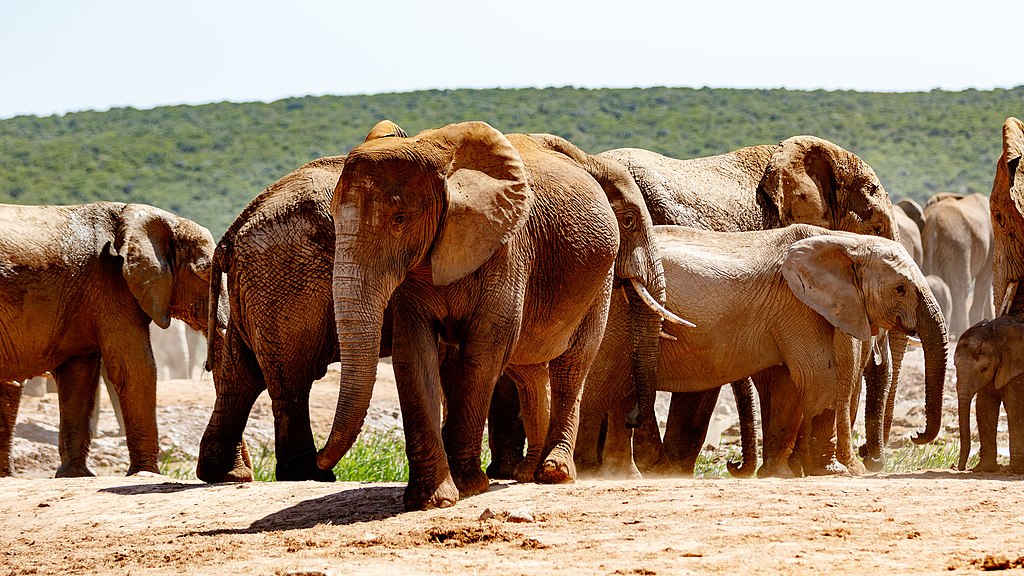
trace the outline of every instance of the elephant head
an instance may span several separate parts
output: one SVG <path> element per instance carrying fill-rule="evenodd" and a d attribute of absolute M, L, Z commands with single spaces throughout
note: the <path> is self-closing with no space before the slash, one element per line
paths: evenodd
<path fill-rule="evenodd" d="M 601 185 L 615 214 L 619 229 L 620 241 L 614 273 L 630 304 L 631 333 L 633 340 L 633 365 L 632 374 L 637 396 L 637 405 L 627 418 L 627 426 L 634 427 L 653 414 L 661 321 L 664 316 L 675 322 L 679 318 L 665 308 L 665 279 L 659 250 L 653 236 L 653 222 L 639 187 L 626 168 L 613 160 L 588 154 L 563 138 L 549 134 L 530 134 L 528 138 L 545 149 L 565 155 L 585 169 Z M 515 142 L 523 137 L 519 135 L 508 135 Z"/>
<path fill-rule="evenodd" d="M 811 136 L 795 136 L 781 142 L 774 151 L 764 173 L 758 192 L 777 217 L 778 222 L 766 227 L 783 226 L 794 223 L 806 223 L 828 228 L 898 240 L 896 224 L 890 199 L 871 167 L 854 154 L 826 140 Z"/>
<path fill-rule="evenodd" d="M 1024 275 L 1024 168 L 1021 164 L 1021 158 L 1024 153 L 1024 122 L 1012 116 L 1004 122 L 1002 134 L 1002 153 L 996 165 L 996 171 L 990 198 L 990 207 L 994 238 L 993 275 L 993 297 L 997 313 L 1009 313 L 1016 315 L 1024 314 L 1024 298 L 1015 297 L 1018 282 Z"/>
<path fill-rule="evenodd" d="M 926 431 L 913 439 L 918 445 L 933 440 L 939 431 L 947 349 L 947 339 L 944 319 L 923 275 L 904 248 L 897 242 L 869 236 L 832 233 L 803 239 L 791 244 L 783 265 L 783 275 L 795 295 L 840 330 L 864 342 L 882 330 L 898 333 L 918 334 L 924 347 L 926 388 Z M 882 429 L 878 409 L 866 415 L 866 427 L 868 438 L 868 460 L 882 462 Z"/>
<path fill-rule="evenodd" d="M 958 341 L 954 355 L 954 363 L 956 367 L 960 450 L 957 469 L 965 470 L 970 450 L 970 407 L 973 397 L 984 387 L 990 386 L 998 391 L 1024 374 L 1024 356 L 1018 353 L 1018 342 L 1024 341 L 1024 325 L 1019 320 L 1005 316 L 991 321 L 985 320 L 969 328 Z"/>
<path fill-rule="evenodd" d="M 335 313 L 341 356 L 341 389 L 333 427 L 325 446 L 318 455 L 318 466 L 329 470 L 352 445 L 367 413 L 374 382 L 385 310 L 393 293 L 409 274 L 441 286 L 449 285 L 470 274 L 488 261 L 527 221 L 535 198 L 521 156 L 504 135 L 483 122 L 468 122 L 422 132 L 413 137 L 382 137 L 369 139 L 350 152 L 330 206 L 337 232 L 333 283 Z"/>
<path fill-rule="evenodd" d="M 221 325 L 226 324 L 226 303 L 220 302 L 210 310 L 210 286 L 212 274 L 212 257 L 215 245 L 209 230 L 191 221 L 147 205 L 127 204 L 121 211 L 110 250 L 111 254 L 123 258 L 122 273 L 129 289 L 145 313 L 161 328 L 168 328 L 171 317 L 179 318 L 194 329 L 205 333 L 210 317 L 216 317 Z"/>

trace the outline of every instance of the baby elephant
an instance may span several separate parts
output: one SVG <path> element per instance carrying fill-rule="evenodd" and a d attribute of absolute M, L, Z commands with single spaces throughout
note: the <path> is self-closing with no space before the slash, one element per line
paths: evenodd
<path fill-rule="evenodd" d="M 962 335 L 956 347 L 954 358 L 957 380 L 960 447 L 958 470 L 965 470 L 970 450 L 970 405 L 973 397 L 977 395 L 976 411 L 980 443 L 979 464 L 972 470 L 978 472 L 993 472 L 999 470 L 996 460 L 996 434 L 1000 403 L 1005 407 L 1010 439 L 1010 464 L 1007 471 L 1024 474 L 1024 377 L 1024 321 L 1013 317 L 1002 316 L 990 321 L 983 321 L 973 326 Z"/>

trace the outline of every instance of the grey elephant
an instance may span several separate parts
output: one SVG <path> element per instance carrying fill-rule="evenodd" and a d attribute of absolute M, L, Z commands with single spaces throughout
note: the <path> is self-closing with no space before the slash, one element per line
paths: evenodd
<path fill-rule="evenodd" d="M 337 234 L 333 286 L 341 366 L 339 402 L 331 434 L 316 460 L 321 469 L 331 469 L 354 442 L 367 411 L 374 380 L 386 305 L 393 305 L 393 361 L 405 426 L 410 475 L 404 498 L 406 508 L 442 507 L 487 489 L 490 484 L 480 465 L 482 433 L 493 387 L 503 370 L 517 383 L 529 448 L 520 469 L 538 482 L 571 482 L 576 474 L 572 458 L 583 382 L 603 335 L 619 247 L 617 215 L 600 184 L 568 156 L 547 149 L 528 136 L 508 137 L 482 122 L 467 122 L 422 132 L 413 138 L 374 138 L 351 150 L 331 204 Z M 439 340 L 455 350 L 443 359 L 438 354 Z M 441 421 L 441 394 L 446 393 L 445 418 Z"/>
<path fill-rule="evenodd" d="M 926 279 L 940 310 L 948 325 L 953 304 L 952 298 L 949 287 L 941 277 L 934 275 L 926 275 Z"/>
<path fill-rule="evenodd" d="M 922 232 L 922 243 L 924 254 L 922 269 L 925 273 L 940 276 L 949 287 L 953 306 L 949 322 L 951 339 L 956 339 L 970 326 L 984 319 L 990 319 L 994 316 L 992 278 L 994 236 L 990 213 L 989 198 L 981 194 L 967 195 L 948 193 L 934 195 L 924 207 L 925 223 Z"/>
<path fill-rule="evenodd" d="M 1018 294 L 1018 284 L 1024 276 L 1024 191 L 1024 165 L 1020 162 L 1024 153 L 1024 122 L 1014 117 L 1008 117 L 1002 126 L 1002 153 L 996 163 L 996 170 L 990 197 L 990 212 L 994 235 L 993 274 L 993 293 L 995 309 L 998 313 L 1024 317 L 1024 298 Z"/>
<path fill-rule="evenodd" d="M 993 472 L 999 470 L 997 463 L 996 435 L 1000 404 L 1005 408 L 1009 435 L 1010 463 L 1007 471 L 1024 474 L 1024 320 L 1007 316 L 1001 316 L 991 321 L 983 321 L 964 332 L 957 344 L 954 357 L 958 403 L 960 451 L 957 469 L 965 470 L 970 451 L 970 404 L 977 395 L 976 410 L 980 444 L 979 463 L 973 470 L 979 472 Z"/>
<path fill-rule="evenodd" d="M 811 136 L 794 136 L 775 145 L 754 146 L 711 157 L 679 160 L 641 149 L 617 149 L 598 154 L 625 164 L 642 191 L 654 223 L 682 225 L 717 231 L 748 231 L 775 228 L 794 223 L 804 223 L 896 240 L 898 236 L 891 201 L 872 169 L 856 155 L 829 141 Z M 674 394 L 663 449 L 657 428 L 648 421 L 637 433 L 638 460 L 647 466 L 691 475 L 718 395 L 718 387 L 703 393 Z M 869 438 L 876 428 L 874 418 L 887 430 L 882 420 L 888 391 L 894 391 L 906 345 L 905 335 L 896 333 L 879 358 L 892 364 L 872 372 L 881 376 L 868 380 L 867 398 L 875 400 L 867 406 L 869 444 L 877 444 Z M 792 424 L 795 414 L 773 414 L 772 402 L 761 402 L 766 452 L 779 452 L 778 444 L 789 434 L 781 429 Z M 765 373 L 754 378 L 763 397 L 770 395 L 769 381 L 776 377 Z M 734 385 L 737 398 L 749 397 L 741 382 Z M 882 454 L 870 455 L 871 467 L 880 466 Z M 832 435 L 825 430 L 814 436 L 828 439 Z M 649 446 L 645 455 L 638 449 Z"/>
<path fill-rule="evenodd" d="M 844 466 L 832 466 L 831 471 L 862 470 L 853 457 L 847 408 L 854 386 L 858 386 L 873 334 L 886 330 L 920 334 L 925 349 L 927 430 L 914 442 L 929 442 L 938 433 L 946 354 L 945 326 L 922 273 L 899 243 L 882 238 L 838 232 L 807 225 L 793 225 L 782 229 L 736 233 L 712 232 L 677 226 L 654 227 L 666 276 L 669 309 L 680 309 L 696 328 L 665 327 L 673 338 L 661 340 L 657 379 L 659 390 L 678 392 L 713 389 L 779 364 L 786 367 L 795 387 L 776 381 L 771 402 L 791 404 L 803 417 L 805 424 L 828 409 L 840 418 L 837 449 L 826 457 Z M 584 390 L 576 452 L 577 463 L 582 467 L 597 462 L 596 446 L 603 413 L 633 399 L 628 375 L 616 359 L 629 350 L 630 340 L 622 336 L 630 318 L 613 304 L 605 337 Z M 636 475 L 622 418 L 609 418 L 602 466 L 615 474 Z M 788 459 L 796 439 L 794 430 L 780 452 L 767 455 L 762 475 L 789 476 Z"/>
<path fill-rule="evenodd" d="M 101 359 L 121 402 L 130 461 L 128 473 L 157 472 L 156 371 L 149 338 L 150 321 L 166 328 L 174 317 L 203 332 L 210 322 L 225 321 L 224 310 L 210 303 L 211 258 L 215 244 L 208 230 L 191 221 L 147 205 L 102 202 L 75 206 L 0 206 L 0 274 L 6 279 L 0 294 L 0 317 L 4 318 L 0 339 L 0 475 L 10 475 L 9 453 L 21 390 L 14 382 L 49 370 L 56 379 L 60 409 L 58 477 L 92 475 L 85 462 L 90 448 L 90 421 L 98 385 Z"/>

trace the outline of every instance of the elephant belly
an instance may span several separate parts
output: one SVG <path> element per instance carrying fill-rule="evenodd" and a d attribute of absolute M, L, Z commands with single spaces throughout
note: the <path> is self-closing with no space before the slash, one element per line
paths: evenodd
<path fill-rule="evenodd" d="M 657 373 L 658 390 L 669 392 L 696 392 L 715 388 L 752 375 L 771 366 L 782 364 L 783 360 L 781 353 L 775 346 L 769 346 L 765 349 L 737 347 L 720 342 L 701 342 L 699 346 L 683 337 L 676 341 L 662 340 Z"/>

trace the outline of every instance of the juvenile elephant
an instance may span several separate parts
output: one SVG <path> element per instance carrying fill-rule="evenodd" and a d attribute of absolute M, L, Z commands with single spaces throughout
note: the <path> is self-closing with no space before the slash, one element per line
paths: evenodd
<path fill-rule="evenodd" d="M 569 482 L 576 476 L 572 458 L 581 388 L 603 334 L 619 243 L 616 215 L 598 181 L 567 156 L 548 150 L 529 137 L 507 137 L 483 122 L 466 122 L 423 132 L 412 138 L 374 138 L 350 151 L 330 208 L 337 228 L 333 289 L 342 370 L 338 408 L 330 437 L 316 460 L 321 469 L 330 469 L 354 442 L 367 411 L 374 380 L 385 309 L 390 299 L 392 310 L 393 361 L 404 422 L 411 476 L 403 498 L 407 508 L 443 507 L 489 488 L 480 464 L 482 432 L 493 387 L 503 369 L 516 381 L 524 415 L 529 449 L 521 466 L 541 482 Z M 439 340 L 454 348 L 442 364 L 438 352 Z M 447 399 L 443 428 L 441 420 L 442 383 Z M 550 419 L 546 418 L 546 385 L 550 380 Z"/>
<path fill-rule="evenodd" d="M 674 224 L 716 231 L 746 231 L 772 229 L 799 222 L 897 240 L 898 236 L 891 201 L 871 167 L 851 152 L 831 142 L 811 136 L 794 136 L 774 145 L 752 146 L 716 156 L 686 160 L 673 159 L 642 149 L 616 149 L 598 154 L 625 164 L 639 186 L 655 224 Z M 649 452 L 640 460 L 663 471 L 692 474 L 719 391 L 718 387 L 703 393 L 673 394 L 663 449 L 657 428 L 650 421 L 641 426 L 635 444 Z M 868 380 L 868 418 L 884 412 L 887 393 L 893 394 L 906 345 L 906 337 L 897 332 L 880 357 L 886 365 L 873 372 L 882 376 Z M 771 401 L 764 401 L 774 387 L 767 383 L 777 376 L 766 373 L 753 378 L 760 391 L 766 453 L 782 449 L 773 445 Z M 733 383 L 737 398 L 750 397 L 749 385 L 744 381 Z M 773 420 L 780 425 L 790 416 L 780 415 Z M 819 431 L 818 437 L 829 437 L 828 431 Z M 880 462 L 881 455 L 873 455 L 871 462 Z M 880 380 L 890 373 L 889 381 Z"/>
<path fill-rule="evenodd" d="M 1002 316 L 990 321 L 983 321 L 967 330 L 958 341 L 954 356 L 956 366 L 960 448 L 958 470 L 965 470 L 970 450 L 970 406 L 973 398 L 977 395 L 976 410 L 980 443 L 979 462 L 973 471 L 992 472 L 999 470 L 996 460 L 996 435 L 1000 404 L 1006 411 L 1010 445 L 1010 464 L 1008 470 L 1014 473 L 1024 473 L 1024 320 L 1007 316 Z"/>
<path fill-rule="evenodd" d="M 1021 158 L 1024 153 L 1024 122 L 1011 116 L 1004 123 L 1002 131 L 1002 153 L 996 164 L 996 170 L 990 198 L 990 210 L 994 236 L 992 269 L 993 273 L 993 293 L 995 308 L 1000 314 L 1008 314 L 1018 317 L 1024 317 L 1024 298 L 1017 294 L 1018 283 L 1024 276 L 1024 167 L 1021 163 Z"/>
<path fill-rule="evenodd" d="M 922 271 L 941 277 L 949 287 L 953 306 L 949 318 L 950 338 L 955 339 L 971 325 L 994 316 L 992 288 L 993 234 L 988 196 L 980 194 L 967 195 L 944 193 L 933 196 L 925 206 L 925 223 L 922 232 L 923 262 Z"/>
<path fill-rule="evenodd" d="M 149 336 L 149 322 L 166 328 L 174 316 L 197 330 L 205 331 L 211 319 L 225 320 L 224 311 L 209 305 L 213 239 L 205 227 L 148 205 L 104 202 L 75 206 L 0 206 L 0 275 L 5 279 L 0 294 L 0 403 L 0 475 L 10 475 L 9 454 L 21 388 L 12 382 L 49 371 L 56 379 L 60 409 L 58 477 L 92 475 L 85 462 L 90 448 L 89 420 L 93 410 L 102 359 L 122 406 L 130 462 L 128 473 L 157 472 L 156 371 Z"/>
<path fill-rule="evenodd" d="M 882 329 L 919 334 L 925 348 L 927 430 L 914 442 L 925 443 L 938 433 L 946 352 L 945 325 L 920 271 L 900 244 L 883 238 L 845 233 L 807 225 L 795 225 L 780 229 L 737 233 L 712 232 L 677 226 L 658 226 L 654 229 L 666 275 L 668 308 L 682 310 L 697 328 L 665 327 L 673 338 L 661 340 L 657 375 L 658 389 L 673 392 L 692 392 L 713 389 L 780 364 L 785 366 L 795 386 L 776 381 L 771 401 L 796 406 L 806 423 L 825 410 L 834 410 L 841 420 L 835 458 L 845 466 L 854 466 L 849 420 L 842 421 L 868 351 L 866 344 Z M 584 390 L 576 452 L 579 466 L 595 464 L 598 433 L 603 413 L 632 398 L 629 377 L 618 360 L 631 345 L 617 325 L 629 323 L 628 315 L 613 303 L 605 336 Z M 621 466 L 616 472 L 634 474 L 628 437 L 620 419 L 609 418 L 603 465 Z M 785 448 L 766 462 L 761 472 L 768 475 L 790 475 L 787 463 L 798 430 L 790 429 L 788 437 L 777 440 Z"/>

